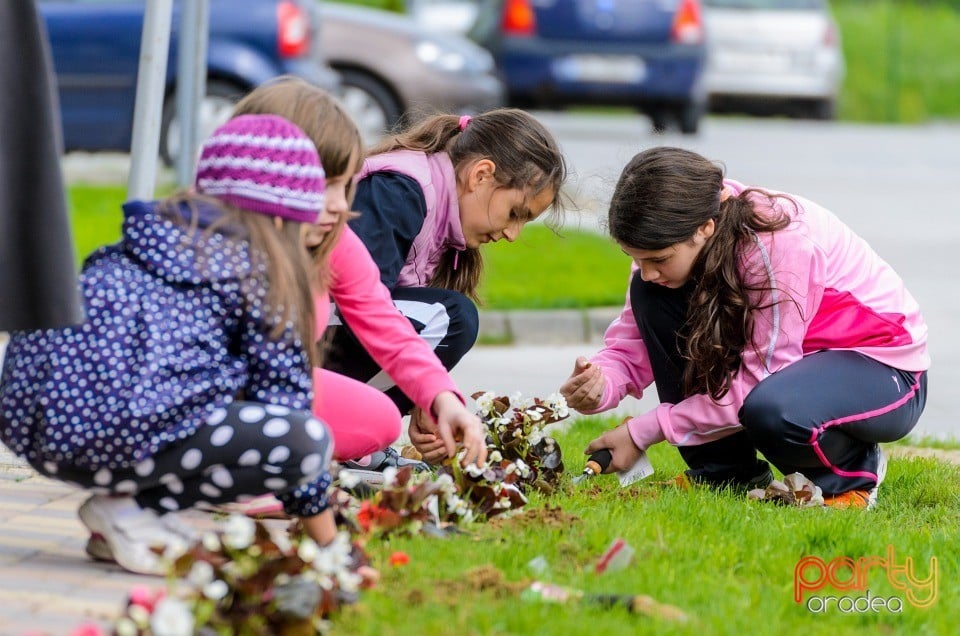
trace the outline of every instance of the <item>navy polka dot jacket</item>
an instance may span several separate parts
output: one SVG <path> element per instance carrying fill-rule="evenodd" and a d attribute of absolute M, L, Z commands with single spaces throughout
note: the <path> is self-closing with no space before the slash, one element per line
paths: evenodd
<path fill-rule="evenodd" d="M 308 410 L 311 403 L 311 374 L 303 345 L 290 329 L 277 342 L 268 337 L 271 326 L 261 311 L 265 291 L 262 266 L 253 271 L 246 242 L 215 233 L 205 237 L 159 215 L 154 202 L 133 202 L 125 205 L 122 241 L 94 252 L 84 264 L 79 283 L 88 320 L 77 327 L 12 333 L 0 381 L 0 441 L 34 465 L 47 461 L 89 469 L 126 467 L 152 456 L 161 448 L 190 436 L 213 410 L 228 403 L 242 390 L 246 399 Z M 218 212 L 209 207 L 201 209 L 201 226 Z"/>

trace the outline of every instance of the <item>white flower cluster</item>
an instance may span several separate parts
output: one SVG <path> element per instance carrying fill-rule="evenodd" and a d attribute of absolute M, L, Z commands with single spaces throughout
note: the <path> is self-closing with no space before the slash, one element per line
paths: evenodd
<path fill-rule="evenodd" d="M 356 592 L 362 581 L 362 576 L 350 570 L 352 546 L 349 533 L 341 531 L 329 545 L 321 547 L 308 537 L 301 539 L 297 549 L 298 556 L 306 563 L 310 563 L 313 569 L 305 574 L 306 578 L 316 580 L 323 589 L 329 590 L 334 588 L 335 584 L 341 589 L 348 592 Z"/>
<path fill-rule="evenodd" d="M 512 503 L 508 493 L 507 492 L 507 486 L 504 484 L 492 484 L 492 488 L 495 494 L 496 499 L 492 506 L 493 509 L 498 510 L 508 510 L 512 508 Z"/>
<path fill-rule="evenodd" d="M 547 396 L 544 402 L 556 415 L 558 419 L 560 419 L 568 417 L 570 413 L 565 399 L 560 393 L 554 393 Z"/>
<path fill-rule="evenodd" d="M 495 407 L 496 394 L 488 391 L 475 397 L 478 409 L 478 415 L 484 421 L 496 440 L 500 440 L 505 436 L 523 440 L 529 448 L 536 446 L 547 437 L 545 429 L 550 425 L 569 416 L 569 410 L 565 399 L 560 393 L 554 393 L 539 402 L 532 398 L 523 399 L 520 393 L 514 393 L 507 399 L 509 403 L 504 413 L 498 413 Z"/>
<path fill-rule="evenodd" d="M 494 413 L 493 401 L 496 396 L 492 391 L 486 391 L 475 399 L 481 416 L 488 416 Z"/>
<path fill-rule="evenodd" d="M 473 521 L 474 517 L 473 511 L 466 500 L 460 497 L 452 477 L 448 474 L 441 474 L 436 479 L 436 483 L 440 488 L 440 495 L 443 497 L 446 510 L 451 513 L 456 514 L 460 521 L 465 523 L 469 523 Z"/>
<path fill-rule="evenodd" d="M 530 468 L 523 460 L 518 458 L 506 466 L 504 470 L 507 475 L 509 475 L 515 472 L 523 479 L 526 479 L 530 474 Z"/>

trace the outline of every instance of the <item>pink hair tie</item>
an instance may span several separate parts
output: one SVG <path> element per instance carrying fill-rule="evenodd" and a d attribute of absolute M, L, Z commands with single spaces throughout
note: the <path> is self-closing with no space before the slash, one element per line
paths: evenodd
<path fill-rule="evenodd" d="M 468 115 L 462 115 L 459 119 L 458 127 L 461 132 L 463 132 L 471 121 L 472 117 Z"/>

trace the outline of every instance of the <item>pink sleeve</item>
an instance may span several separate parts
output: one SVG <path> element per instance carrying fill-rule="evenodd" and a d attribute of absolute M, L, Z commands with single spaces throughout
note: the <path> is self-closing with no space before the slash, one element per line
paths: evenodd
<path fill-rule="evenodd" d="M 624 308 L 619 316 L 608 327 L 604 336 L 605 347 L 591 358 L 591 362 L 602 368 L 606 381 L 603 398 L 599 407 L 592 412 L 600 412 L 616 407 L 627 394 L 639 399 L 645 390 L 653 381 L 653 375 L 646 347 L 639 333 L 632 311 L 628 292 Z M 634 265 L 631 269 L 631 279 L 636 267 Z"/>
<path fill-rule="evenodd" d="M 331 279 L 330 294 L 345 320 L 366 350 L 382 369 L 386 371 L 401 390 L 418 406 L 429 411 L 436 396 L 443 391 L 451 391 L 463 398 L 450 376 L 430 347 L 416 332 L 408 320 L 394 305 L 388 289 L 381 283 L 379 269 L 359 238 L 349 227 L 345 227 L 330 256 Z"/>
<path fill-rule="evenodd" d="M 628 422 L 627 426 L 636 445 L 643 450 L 663 439 L 676 446 L 699 445 L 728 435 L 740 429 L 739 412 L 746 398 L 761 380 L 803 357 L 803 342 L 807 327 L 803 316 L 812 317 L 815 313 L 819 295 L 811 281 L 822 280 L 822 261 L 810 247 L 792 241 L 786 232 L 780 232 L 776 239 L 779 250 L 772 254 L 772 245 L 766 244 L 750 254 L 750 271 L 765 279 L 761 284 L 775 283 L 777 290 L 775 299 L 765 293 L 767 307 L 754 311 L 753 346 L 745 347 L 740 367 L 734 376 L 728 393 L 717 403 L 706 394 L 693 395 L 676 404 L 661 404 L 655 409 Z"/>

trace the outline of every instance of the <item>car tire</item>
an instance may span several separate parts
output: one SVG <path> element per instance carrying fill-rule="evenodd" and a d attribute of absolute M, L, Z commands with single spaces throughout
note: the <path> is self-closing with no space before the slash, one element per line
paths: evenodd
<path fill-rule="evenodd" d="M 201 142 L 209 136 L 216 128 L 224 123 L 230 118 L 235 104 L 246 92 L 244 88 L 219 80 L 213 80 L 206 83 L 205 96 L 200 105 L 200 120 L 198 137 Z M 176 120 L 177 97 L 175 91 L 168 95 L 163 106 L 159 149 L 161 158 L 168 168 L 175 164 L 179 148 L 179 127 Z"/>
<path fill-rule="evenodd" d="M 655 106 L 647 112 L 650 119 L 653 132 L 657 134 L 661 134 L 669 131 L 672 125 L 672 117 L 669 109 L 663 106 Z"/>
<path fill-rule="evenodd" d="M 404 109 L 392 92 L 383 82 L 368 74 L 360 71 L 344 69 L 335 69 L 341 74 L 341 100 L 357 124 L 366 144 L 373 144 L 383 135 L 395 127 L 400 122 Z"/>
<path fill-rule="evenodd" d="M 812 100 L 808 105 L 808 116 L 813 119 L 820 120 L 832 120 L 836 118 L 836 102 L 832 99 L 828 99 Z"/>
<path fill-rule="evenodd" d="M 700 122 L 703 115 L 704 109 L 702 104 L 690 102 L 675 105 L 667 104 L 660 104 L 652 107 L 646 112 L 650 118 L 654 133 L 662 133 L 677 130 L 684 134 L 697 134 Z"/>
<path fill-rule="evenodd" d="M 679 127 L 681 133 L 690 135 L 698 133 L 699 125 L 704 112 L 704 107 L 700 104 L 692 102 L 688 102 L 680 106 L 676 112 L 676 117 Z"/>

